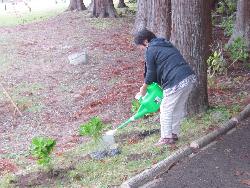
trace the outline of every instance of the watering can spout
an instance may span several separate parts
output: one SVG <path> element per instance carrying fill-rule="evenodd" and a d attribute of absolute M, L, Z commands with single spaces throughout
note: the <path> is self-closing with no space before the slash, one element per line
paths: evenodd
<path fill-rule="evenodd" d="M 126 126 L 128 126 L 126 125 L 133 121 L 133 117 L 132 117 L 130 118 L 119 126 L 118 125 L 117 129 L 121 129 L 125 127 Z"/>

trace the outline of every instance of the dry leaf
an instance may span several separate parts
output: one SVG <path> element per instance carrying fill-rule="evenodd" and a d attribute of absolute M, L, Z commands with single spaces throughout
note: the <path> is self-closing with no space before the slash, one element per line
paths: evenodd
<path fill-rule="evenodd" d="M 243 184 L 250 186 L 250 179 L 243 179 L 245 180 L 241 180 L 240 183 Z"/>
<path fill-rule="evenodd" d="M 243 174 L 244 173 L 240 171 L 236 171 L 235 174 L 237 176 L 239 176 Z"/>

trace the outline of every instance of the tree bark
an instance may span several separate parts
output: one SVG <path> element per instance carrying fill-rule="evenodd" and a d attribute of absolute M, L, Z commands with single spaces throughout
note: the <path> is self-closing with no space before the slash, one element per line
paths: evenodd
<path fill-rule="evenodd" d="M 137 3 L 137 10 L 135 22 L 133 30 L 133 34 L 144 28 L 146 28 L 151 31 L 155 33 L 158 37 L 163 37 L 168 39 L 170 38 L 171 30 L 171 0 L 156 0 L 158 1 L 152 0 L 138 0 Z"/>
<path fill-rule="evenodd" d="M 117 15 L 116 11 L 114 7 L 113 0 L 94 0 L 94 5 L 92 15 L 95 17 L 102 17 L 100 18 L 109 17 L 113 17 L 111 18 L 117 17 Z"/>
<path fill-rule="evenodd" d="M 118 7 L 119 8 L 126 8 L 127 6 L 124 1 L 125 0 L 119 0 Z"/>
<path fill-rule="evenodd" d="M 250 0 L 238 0 L 237 6 L 236 21 L 233 33 L 228 43 L 229 44 L 231 44 L 236 38 L 241 37 L 243 38 L 247 45 L 249 51 L 250 49 Z"/>
<path fill-rule="evenodd" d="M 186 60 L 193 68 L 198 78 L 198 83 L 191 94 L 188 101 L 187 110 L 189 114 L 194 114 L 202 112 L 207 109 L 208 105 L 207 82 L 207 66 L 206 62 L 210 53 L 209 46 L 212 41 L 212 35 L 211 12 L 211 2 L 207 0 L 173 0 L 172 3 L 172 25 L 171 40 L 180 51 L 183 55 Z"/>
<path fill-rule="evenodd" d="M 91 0 L 91 2 L 88 7 L 87 6 L 88 11 L 93 12 L 94 8 L 94 0 Z"/>
<path fill-rule="evenodd" d="M 87 9 L 83 2 L 83 0 L 70 0 L 70 4 L 67 10 L 73 11 L 74 10 L 83 11 L 81 10 L 86 10 Z"/>

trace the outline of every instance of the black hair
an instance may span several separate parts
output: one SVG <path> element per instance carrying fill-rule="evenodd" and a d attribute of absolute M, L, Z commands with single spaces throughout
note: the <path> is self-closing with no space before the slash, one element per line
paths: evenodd
<path fill-rule="evenodd" d="M 144 41 L 147 40 L 149 43 L 152 39 L 156 38 L 156 35 L 152 32 L 144 28 L 145 29 L 140 30 L 139 32 L 135 34 L 134 39 L 134 43 L 137 45 L 144 45 Z"/>

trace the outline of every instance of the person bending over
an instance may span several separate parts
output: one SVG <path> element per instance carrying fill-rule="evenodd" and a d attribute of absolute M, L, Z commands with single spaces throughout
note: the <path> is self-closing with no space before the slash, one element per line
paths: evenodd
<path fill-rule="evenodd" d="M 190 65 L 186 62 L 181 54 L 177 48 L 173 46 L 171 42 L 163 38 L 157 38 L 154 33 L 146 29 L 143 29 L 137 33 L 134 37 L 134 41 L 137 46 L 141 49 L 145 50 L 145 62 L 144 83 L 140 89 L 139 95 L 145 96 L 147 90 L 147 86 L 154 82 L 158 83 L 162 87 L 163 91 L 163 99 L 161 103 L 160 110 L 160 114 L 161 136 L 159 141 L 155 144 L 156 146 L 167 145 L 172 144 L 178 141 L 178 137 L 180 133 L 180 124 L 186 115 L 186 104 L 189 95 L 193 88 L 196 81 L 196 76 Z"/>

